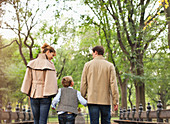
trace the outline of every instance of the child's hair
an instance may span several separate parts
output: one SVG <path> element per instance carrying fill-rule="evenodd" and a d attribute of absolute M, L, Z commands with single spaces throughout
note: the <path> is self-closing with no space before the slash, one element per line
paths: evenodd
<path fill-rule="evenodd" d="M 45 52 L 49 50 L 51 54 L 52 51 L 53 52 L 55 56 L 56 54 L 56 53 L 55 49 L 46 43 L 45 42 L 41 48 L 41 53 L 47 53 Z"/>
<path fill-rule="evenodd" d="M 73 82 L 73 80 L 71 76 L 66 76 L 62 78 L 62 83 L 63 87 L 68 87 L 72 84 L 70 83 Z"/>

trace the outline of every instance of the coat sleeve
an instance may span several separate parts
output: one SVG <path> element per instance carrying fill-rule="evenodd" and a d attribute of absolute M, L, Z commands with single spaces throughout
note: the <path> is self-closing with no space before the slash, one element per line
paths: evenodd
<path fill-rule="evenodd" d="M 113 105 L 119 104 L 119 93 L 117 84 L 116 75 L 115 69 L 113 65 L 111 66 L 110 79 L 110 85 L 111 89 L 112 101 Z"/>
<path fill-rule="evenodd" d="M 85 65 L 82 73 L 81 82 L 80 91 L 82 96 L 85 98 L 87 93 L 87 85 L 88 87 L 87 80 L 87 72 L 85 71 L 87 71 L 86 67 L 86 63 Z"/>
<path fill-rule="evenodd" d="M 30 92 L 32 81 L 32 69 L 28 67 L 26 70 L 25 76 L 22 84 L 21 91 L 22 92 L 28 95 L 28 97 Z"/>

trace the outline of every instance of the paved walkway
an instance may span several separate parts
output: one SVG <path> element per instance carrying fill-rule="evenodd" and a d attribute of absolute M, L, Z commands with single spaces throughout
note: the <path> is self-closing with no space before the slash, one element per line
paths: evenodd
<path fill-rule="evenodd" d="M 46 123 L 49 124 L 58 124 L 60 123 L 53 122 L 51 123 Z M 111 123 L 112 124 L 119 124 L 117 123 L 113 123 L 115 122 Z M 87 124 L 86 122 L 85 124 Z M 90 124 L 89 122 L 88 124 Z"/>
<path fill-rule="evenodd" d="M 75 124 L 84 124 L 90 124 L 90 120 L 88 120 L 88 123 L 87 123 L 87 119 L 86 121 L 84 116 L 83 115 L 83 113 L 82 115 L 81 113 L 77 115 L 75 119 Z M 49 122 L 51 123 L 46 123 L 49 124 L 60 124 L 57 122 Z M 116 123 L 112 120 L 111 119 L 111 124 L 119 124 L 117 123 Z"/>

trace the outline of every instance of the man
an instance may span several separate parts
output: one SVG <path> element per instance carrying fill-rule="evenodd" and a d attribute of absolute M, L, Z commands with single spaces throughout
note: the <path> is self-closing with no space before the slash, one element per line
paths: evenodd
<path fill-rule="evenodd" d="M 99 112 L 101 116 L 101 124 L 110 124 L 111 113 L 111 105 L 113 102 L 114 108 L 114 110 L 117 111 L 118 109 L 119 96 L 116 78 L 116 73 L 113 64 L 105 60 L 103 56 L 104 52 L 104 48 L 101 46 L 97 46 L 92 49 L 93 51 L 92 56 L 93 54 L 93 60 L 90 61 L 85 64 L 84 67 L 81 79 L 81 88 L 80 90 L 83 97 L 86 97 L 87 94 L 87 100 L 90 117 L 90 120 L 91 124 L 99 124 Z M 111 99 L 112 97 L 112 101 Z"/>

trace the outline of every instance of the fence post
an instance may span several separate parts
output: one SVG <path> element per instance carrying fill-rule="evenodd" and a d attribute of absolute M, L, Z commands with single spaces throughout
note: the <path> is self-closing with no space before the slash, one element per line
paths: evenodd
<path fill-rule="evenodd" d="M 12 113 L 11 108 L 12 110 L 11 103 L 12 102 L 8 102 L 7 111 L 9 114 L 9 120 L 6 120 L 7 123 L 11 123 L 12 119 L 11 121 L 12 117 L 11 119 Z"/>
<path fill-rule="evenodd" d="M 15 109 L 17 116 L 17 120 L 16 118 L 15 122 L 19 122 L 20 120 L 20 110 L 19 105 L 18 103 Z"/>
<path fill-rule="evenodd" d="M 136 106 L 133 106 L 132 113 L 132 120 L 135 120 L 134 117 L 136 110 Z"/>
<path fill-rule="evenodd" d="M 164 120 L 159 117 L 160 115 L 160 113 L 162 109 L 162 105 L 161 100 L 159 100 L 157 106 L 157 122 L 164 122 L 162 121 Z"/>
<path fill-rule="evenodd" d="M 0 100 L 0 124 L 1 124 L 1 120 L 2 112 L 2 104 Z"/>
<path fill-rule="evenodd" d="M 143 119 L 141 119 L 141 114 L 143 110 L 143 107 L 141 103 L 140 102 L 139 109 L 139 121 L 143 121 Z"/>
<path fill-rule="evenodd" d="M 147 116 L 146 114 L 147 118 L 147 121 L 152 121 L 151 117 L 150 119 L 149 116 L 151 109 L 150 103 L 148 102 L 147 111 L 146 112 Z"/>
<path fill-rule="evenodd" d="M 28 112 L 29 118 L 28 120 L 31 120 L 31 110 L 29 106 L 27 112 Z"/>
<path fill-rule="evenodd" d="M 122 117 L 121 117 L 123 112 L 121 108 L 120 109 L 120 118 L 119 116 L 120 120 L 123 120 Z"/>
<path fill-rule="evenodd" d="M 124 106 L 123 113 L 123 120 L 126 120 L 125 113 L 126 115 L 126 108 Z"/>
<path fill-rule="evenodd" d="M 26 112 L 25 106 L 24 104 L 22 111 L 24 116 L 24 119 L 21 121 L 25 121 L 26 119 L 26 115 L 25 110 Z"/>
<path fill-rule="evenodd" d="M 131 111 L 130 107 L 128 107 L 127 112 L 127 119 L 130 120 L 129 115 L 130 115 L 130 111 Z"/>

